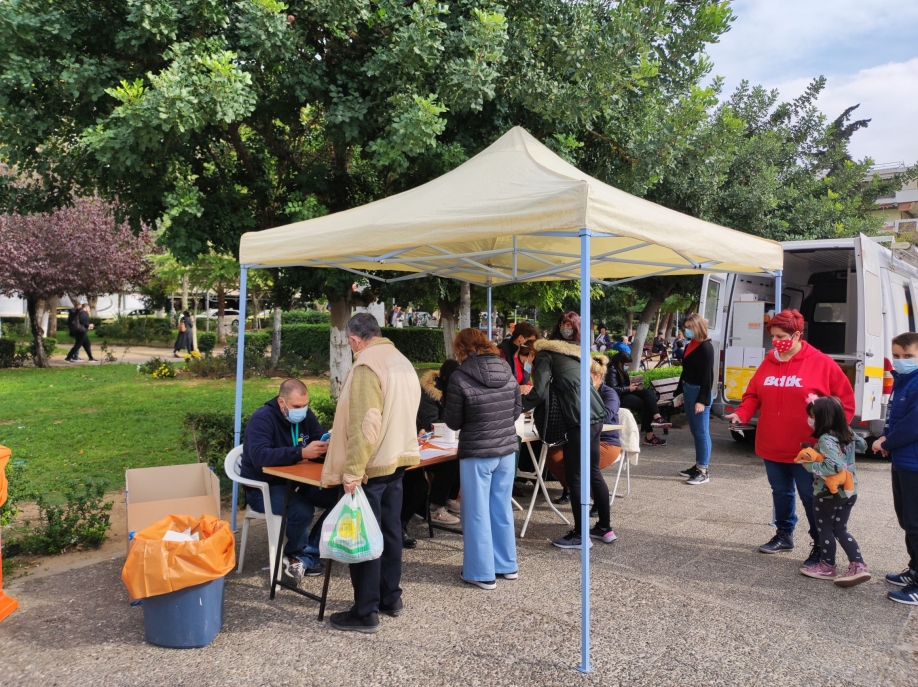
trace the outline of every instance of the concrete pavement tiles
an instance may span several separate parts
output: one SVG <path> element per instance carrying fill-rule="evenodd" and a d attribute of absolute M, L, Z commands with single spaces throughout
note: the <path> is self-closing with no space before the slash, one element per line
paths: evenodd
<path fill-rule="evenodd" d="M 886 601 L 882 574 L 905 565 L 902 535 L 893 518 L 886 462 L 859 462 L 861 495 L 850 522 L 875 579 L 850 590 L 800 576 L 797 570 L 810 546 L 803 527 L 798 527 L 796 551 L 767 557 L 755 549 L 772 535 L 770 494 L 763 470 L 750 445 L 734 442 L 721 421 L 713 420 L 714 452 L 711 483 L 686 487 L 676 473 L 694 461 L 688 430 L 672 430 L 668 447 L 645 449 L 632 471 L 632 496 L 616 500 L 611 514 L 619 542 L 592 548 L 592 674 L 582 675 L 572 669 L 579 661 L 580 595 L 579 552 L 558 550 L 548 543 L 566 527 L 541 503 L 524 540 L 519 540 L 520 580 L 500 582 L 491 593 L 463 584 L 458 578 L 462 555 L 461 537 L 440 532 L 430 541 L 419 521 L 411 526 L 420 546 L 405 553 L 403 585 L 406 612 L 397 619 L 382 617 L 382 631 L 372 636 L 342 634 L 316 621 L 316 606 L 284 591 L 268 601 L 265 529 L 252 526 L 244 574 L 228 575 L 224 630 L 208 648 L 183 651 L 160 649 L 144 643 L 141 608 L 130 608 L 120 578 L 121 560 L 111 560 L 48 577 L 13 581 L 10 588 L 22 607 L 0 625 L 0 684 L 119 685 L 147 684 L 198 685 L 572 685 L 918 685 L 918 611 Z M 337 564 L 332 580 L 329 612 L 348 608 L 351 590 L 345 567 Z M 318 590 L 320 579 L 309 579 L 303 584 Z"/>

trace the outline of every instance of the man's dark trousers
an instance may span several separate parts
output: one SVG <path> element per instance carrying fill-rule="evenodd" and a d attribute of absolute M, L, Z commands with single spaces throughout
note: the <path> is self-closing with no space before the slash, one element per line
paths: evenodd
<path fill-rule="evenodd" d="M 85 349 L 88 357 L 91 358 L 92 356 L 90 345 L 88 338 L 88 332 L 72 332 L 71 335 L 75 340 L 74 345 L 66 357 L 72 359 L 77 358 L 81 347 Z"/>
<path fill-rule="evenodd" d="M 403 479 L 405 468 L 399 468 L 391 475 L 369 479 L 362 487 L 380 526 L 384 542 L 383 552 L 380 558 L 363 563 L 350 565 L 350 573 L 355 596 L 355 601 L 352 611 L 355 616 L 362 618 L 379 611 L 380 605 L 390 606 L 401 598 L 402 591 L 400 587 L 402 552 L 401 510 L 403 494 Z"/>

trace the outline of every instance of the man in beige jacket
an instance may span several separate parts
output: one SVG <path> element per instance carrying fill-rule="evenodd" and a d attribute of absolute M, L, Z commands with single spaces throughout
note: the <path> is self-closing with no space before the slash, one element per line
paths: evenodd
<path fill-rule="evenodd" d="M 352 610 L 331 614 L 330 625 L 338 630 L 371 633 L 379 630 L 379 611 L 396 618 L 403 610 L 400 587 L 402 546 L 400 515 L 402 500 L 402 480 L 406 467 L 418 464 L 420 459 L 415 423 L 421 392 L 418 376 L 412 365 L 381 332 L 375 317 L 366 312 L 351 317 L 346 326 L 347 341 L 355 356 L 354 364 L 345 379 L 339 396 L 331 440 L 322 473 L 322 487 L 341 484 L 349 495 L 361 484 L 382 531 L 385 546 L 379 559 L 349 566 L 355 600 Z"/>

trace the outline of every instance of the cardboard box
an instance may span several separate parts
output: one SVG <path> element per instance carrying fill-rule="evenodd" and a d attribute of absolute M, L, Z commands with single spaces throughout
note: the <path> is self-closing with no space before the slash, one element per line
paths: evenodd
<path fill-rule="evenodd" d="M 129 553 L 134 533 L 169 515 L 187 515 L 197 517 L 205 514 L 220 518 L 221 514 L 219 478 L 207 465 L 202 463 L 135 469 L 126 470 L 126 494 L 127 548 Z"/>

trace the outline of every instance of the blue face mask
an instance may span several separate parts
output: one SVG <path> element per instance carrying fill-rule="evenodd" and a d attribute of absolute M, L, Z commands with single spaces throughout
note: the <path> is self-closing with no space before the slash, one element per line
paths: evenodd
<path fill-rule="evenodd" d="M 306 418 L 308 410 L 308 405 L 302 408 L 287 408 L 287 419 L 292 424 L 298 424 L 304 421 Z"/>
<path fill-rule="evenodd" d="M 912 358 L 910 359 L 894 359 L 892 363 L 895 371 L 900 374 L 906 375 L 918 370 L 918 360 Z"/>
<path fill-rule="evenodd" d="M 532 369 L 532 366 L 530 362 L 525 362 L 523 368 L 526 373 L 531 373 Z"/>
<path fill-rule="evenodd" d="M 694 332 L 690 329 L 686 329 L 684 332 L 685 339 L 688 340 L 692 340 L 694 336 Z"/>

